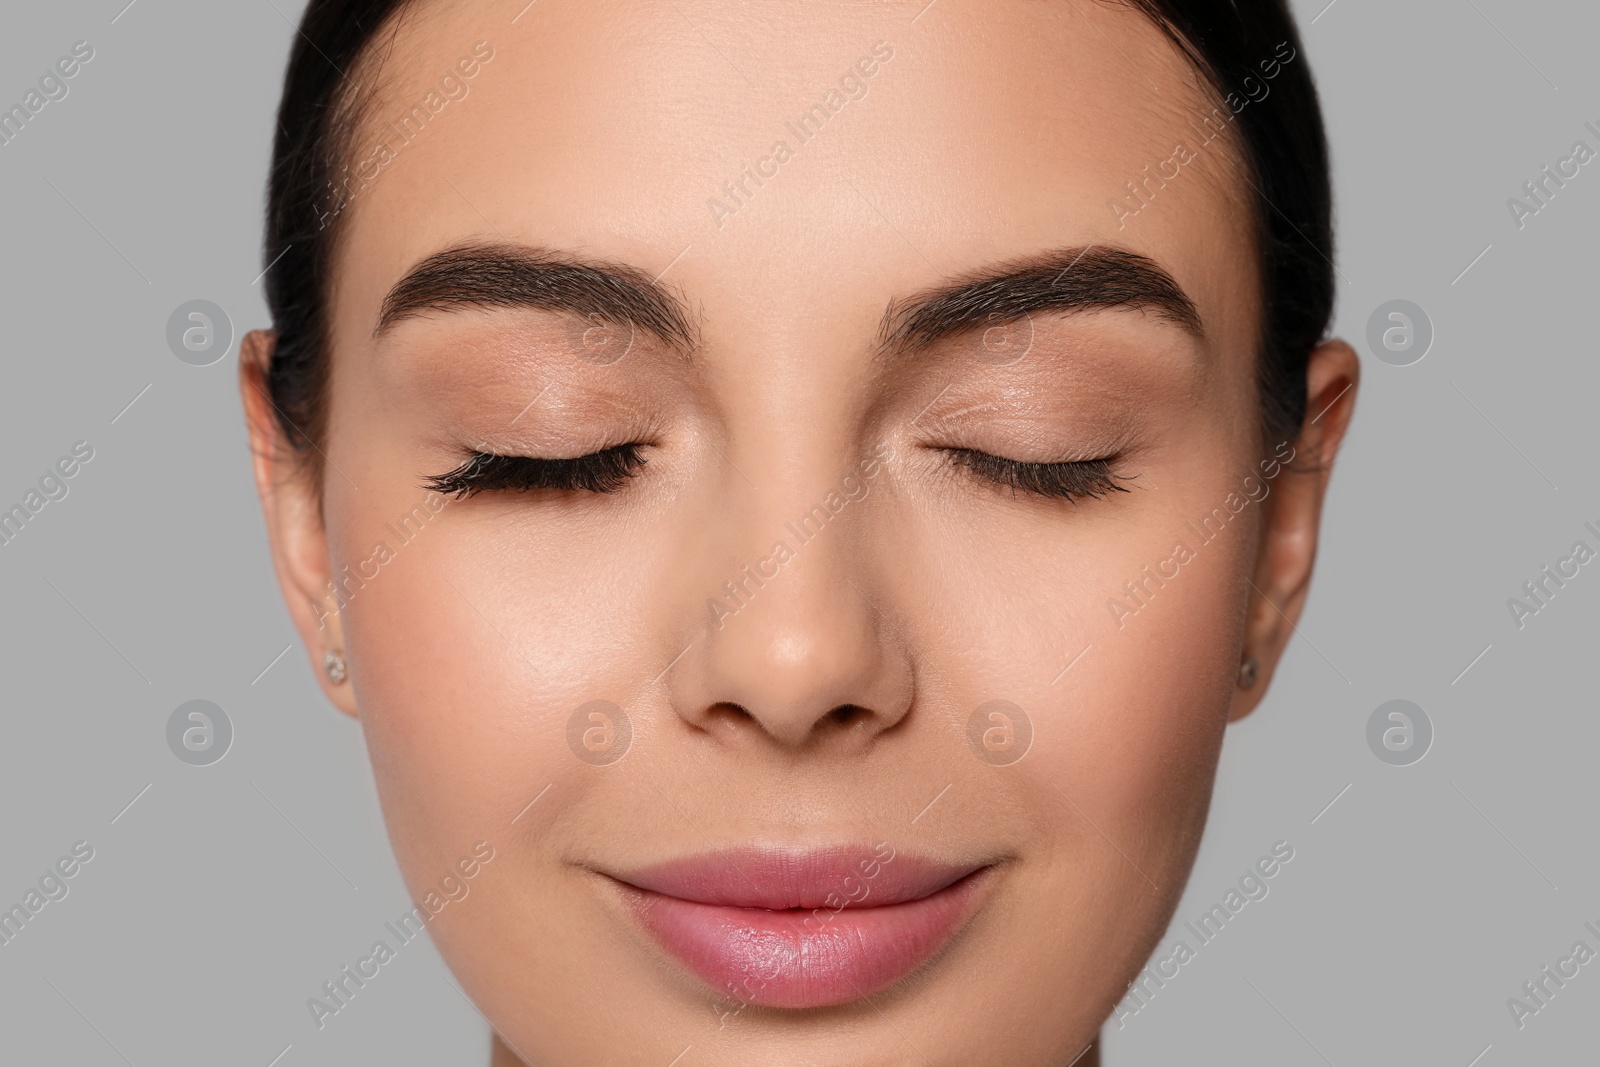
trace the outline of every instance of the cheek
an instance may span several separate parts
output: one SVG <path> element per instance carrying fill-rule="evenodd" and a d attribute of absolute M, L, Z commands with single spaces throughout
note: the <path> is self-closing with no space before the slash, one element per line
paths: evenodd
<path fill-rule="evenodd" d="M 1057 861 L 1050 878 L 1060 892 L 1079 899 L 1086 915 L 1116 915 L 1124 933 L 1095 932 L 1099 950 L 1090 954 L 1115 975 L 1119 964 L 1127 980 L 1153 949 L 1179 901 L 1202 838 L 1237 668 L 1242 622 L 1242 567 L 1224 552 L 1196 558 L 1119 629 L 1106 624 L 1092 650 L 1072 673 L 1083 672 L 1067 702 L 1070 727 L 1059 744 L 1042 752 L 1040 765 L 1069 786 L 1076 807 L 1065 812 L 1052 840 Z M 1073 867 L 1088 868 L 1093 874 L 1074 873 Z"/>
<path fill-rule="evenodd" d="M 570 771 L 560 722 L 564 698 L 543 680 L 552 668 L 554 645 L 536 620 L 559 615 L 560 607 L 537 590 L 538 577 L 510 567 L 475 543 L 463 541 L 453 503 L 407 542 L 385 529 L 377 535 L 394 549 L 393 557 L 348 596 L 341 618 L 363 729 L 392 841 L 413 892 L 423 891 L 480 839 L 500 847 L 514 815 L 532 798 L 529 783 L 544 785 Z M 353 540 L 358 558 L 369 558 L 371 536 Z M 362 527 L 382 526 L 382 519 L 363 516 Z"/>
<path fill-rule="evenodd" d="M 1205 542 L 1184 515 L 1206 515 L 1205 494 L 1191 494 L 1192 508 L 1181 503 L 1149 522 L 1147 529 L 1164 532 L 1130 536 L 1124 549 L 1106 554 L 1111 563 L 1096 565 L 1105 591 L 1095 599 L 1100 610 L 1094 647 L 1085 660 L 1074 717 L 1079 724 L 1078 751 L 1068 755 L 1074 771 L 1097 788 L 1109 817 L 1123 822 L 1136 837 L 1163 839 L 1174 849 L 1173 862 L 1185 871 L 1202 827 L 1238 667 L 1254 541 L 1254 513 L 1247 511 L 1231 518 L 1222 533 Z M 1180 542 L 1193 553 L 1186 564 L 1170 563 Z"/>
<path fill-rule="evenodd" d="M 1098 641 L 1083 663 L 1072 714 L 1076 728 L 1070 750 L 1061 754 L 1071 773 L 1097 796 L 1106 818 L 1125 827 L 1130 838 L 1161 841 L 1173 853 L 1159 861 L 1185 872 L 1203 823 L 1238 666 L 1244 616 L 1242 555 L 1214 541 L 1160 587 L 1144 576 L 1143 567 L 1166 554 L 1139 561 L 1111 594 L 1133 603 L 1120 586 L 1124 580 L 1143 579 L 1149 590 L 1136 614 L 1123 616 L 1119 629 L 1107 608 Z"/>
<path fill-rule="evenodd" d="M 983 560 L 981 565 L 931 567 L 907 581 L 944 623 L 923 647 L 941 679 L 960 689 L 960 717 L 986 700 L 1005 698 L 1025 709 L 1033 729 L 1032 746 L 1018 763 L 994 769 L 964 758 L 968 772 L 955 776 L 963 807 L 982 812 L 991 833 L 1010 836 L 1020 855 L 1010 913 L 983 972 L 1024 1028 L 1045 1013 L 1063 1019 L 1067 1004 L 1113 1002 L 1154 947 L 1178 902 L 1200 841 L 1236 673 L 1253 539 L 1249 514 L 1237 515 L 1223 535 L 1199 546 L 1184 524 L 1226 493 L 1225 478 L 1205 474 L 1231 465 L 1212 454 L 1171 479 L 1197 489 L 1119 499 L 1038 520 L 1017 516 L 1001 537 L 991 528 L 968 543 L 949 528 L 924 530 L 921 541 L 899 541 L 896 559 Z M 1196 556 L 1118 628 L 1106 604 L 1151 565 L 1169 556 L 1180 534 L 1189 540 Z M 1000 541 L 1005 552 L 975 552 L 974 544 Z"/>
<path fill-rule="evenodd" d="M 999 696 L 1023 707 L 1033 727 L 1032 749 L 1015 770 L 1052 809 L 1063 803 L 1058 787 L 1114 840 L 1145 842 L 1151 863 L 1185 870 L 1202 826 L 1237 670 L 1253 536 L 1249 512 L 1234 517 L 1225 533 L 1204 545 L 1185 529 L 1181 504 L 1168 513 L 1110 524 L 1101 532 L 1015 537 L 1005 563 L 934 589 L 933 603 L 962 606 L 948 617 L 960 622 L 941 672 L 961 680 L 970 707 Z M 1196 555 L 1159 586 L 1143 570 L 1169 557 L 1180 534 Z M 1074 815 L 1066 831 L 1087 830 L 1085 860 L 1112 868 L 1124 862 Z M 1125 592 L 1127 581 L 1145 582 L 1142 606 Z M 1111 602 L 1126 606 L 1119 627 Z M 912 558 L 939 558 L 931 551 Z"/>
<path fill-rule="evenodd" d="M 622 557 L 608 547 L 616 542 L 544 525 L 535 510 L 453 501 L 406 541 L 392 517 L 406 512 L 421 494 L 400 485 L 393 491 L 360 498 L 354 511 L 329 520 L 338 565 L 370 559 L 375 540 L 392 548 L 392 559 L 363 571 L 375 575 L 347 594 L 341 617 L 364 732 L 391 837 L 408 881 L 421 891 L 482 838 L 494 843 L 540 825 L 545 806 L 511 822 L 547 785 L 566 807 L 606 782 L 605 771 L 626 769 L 596 761 L 596 746 L 615 739 L 631 752 L 654 727 L 640 695 L 674 653 L 662 651 L 670 636 L 649 607 L 670 597 L 650 585 L 650 576 L 674 572 L 649 546 Z M 628 725 L 592 720 L 578 709 L 598 699 L 628 710 Z M 573 716 L 581 720 L 574 735 L 589 761 L 573 750 Z"/>
<path fill-rule="evenodd" d="M 495 856 L 471 882 L 471 897 L 440 912 L 428 930 L 453 970 L 492 1018 L 532 1017 L 545 1042 L 575 1040 L 561 1024 L 597 1007 L 551 991 L 593 988 L 570 981 L 573 961 L 628 959 L 636 952 L 587 881 L 573 877 L 570 862 L 597 841 L 622 850 L 648 848 L 632 837 L 651 821 L 629 813 L 657 802 L 648 782 L 667 778 L 674 767 L 653 766 L 661 725 L 651 719 L 646 686 L 682 646 L 663 652 L 681 621 L 683 595 L 651 583 L 676 572 L 668 560 L 684 546 L 639 536 L 637 552 L 617 553 L 615 539 L 531 527 L 534 519 L 452 503 L 352 597 L 341 614 L 361 719 L 391 845 L 413 900 L 420 901 L 481 840 L 495 847 Z M 580 706 L 595 699 L 613 700 L 631 713 L 632 745 L 620 763 L 598 766 L 580 759 L 569 742 L 569 721 Z M 329 527 L 364 531 L 336 540 L 364 556 L 390 516 L 409 507 L 414 491 L 403 487 L 378 506 L 363 500 L 360 515 L 330 516 Z M 530 984 L 544 997 L 538 1009 L 527 1006 Z"/>

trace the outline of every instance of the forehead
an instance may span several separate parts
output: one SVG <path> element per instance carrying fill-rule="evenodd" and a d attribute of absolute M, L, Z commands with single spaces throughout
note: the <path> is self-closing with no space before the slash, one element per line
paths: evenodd
<path fill-rule="evenodd" d="M 349 154 L 335 306 L 339 320 L 372 323 L 387 288 L 422 258 L 467 238 L 500 238 L 623 260 L 653 273 L 674 263 L 674 281 L 713 289 L 729 313 L 777 315 L 780 291 L 815 300 L 871 302 L 983 263 L 1047 248 L 1102 243 L 1141 252 L 1165 266 L 1192 296 L 1214 335 L 1253 336 L 1255 268 L 1250 218 L 1232 130 L 1208 144 L 1200 119 L 1213 108 L 1197 74 L 1148 18 L 1105 0 L 944 0 L 911 2 L 583 1 L 420 0 L 352 73 L 371 88 Z"/>

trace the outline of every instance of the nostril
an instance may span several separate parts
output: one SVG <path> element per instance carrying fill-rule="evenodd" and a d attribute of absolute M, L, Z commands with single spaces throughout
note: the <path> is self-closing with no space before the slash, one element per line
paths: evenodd
<path fill-rule="evenodd" d="M 719 702 L 707 708 L 707 720 L 712 724 L 719 723 L 733 729 L 740 721 L 751 721 L 755 718 L 741 705 L 731 702 Z"/>
<path fill-rule="evenodd" d="M 835 708 L 829 713 L 829 717 L 840 726 L 850 726 L 871 714 L 866 709 L 854 704 L 846 704 Z"/>

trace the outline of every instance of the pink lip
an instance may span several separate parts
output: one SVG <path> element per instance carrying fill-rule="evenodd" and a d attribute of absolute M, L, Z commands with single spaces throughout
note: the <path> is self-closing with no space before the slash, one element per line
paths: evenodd
<path fill-rule="evenodd" d="M 982 864 L 953 865 L 894 851 L 889 845 L 844 847 L 802 852 L 749 848 L 678 859 L 617 878 L 646 930 L 701 978 L 730 997 L 746 1003 L 779 1008 L 816 1008 L 859 1000 L 895 983 L 940 950 L 973 911 L 991 868 Z"/>

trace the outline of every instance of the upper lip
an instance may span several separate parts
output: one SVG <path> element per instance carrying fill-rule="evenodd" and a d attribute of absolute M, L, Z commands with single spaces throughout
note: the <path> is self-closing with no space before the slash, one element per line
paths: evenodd
<path fill-rule="evenodd" d="M 699 904 L 772 910 L 885 906 L 929 897 L 988 865 L 984 862 L 949 862 L 894 849 L 890 844 L 882 843 L 827 846 L 797 850 L 779 847 L 740 846 L 709 853 L 683 856 L 611 876 L 635 888 Z"/>

